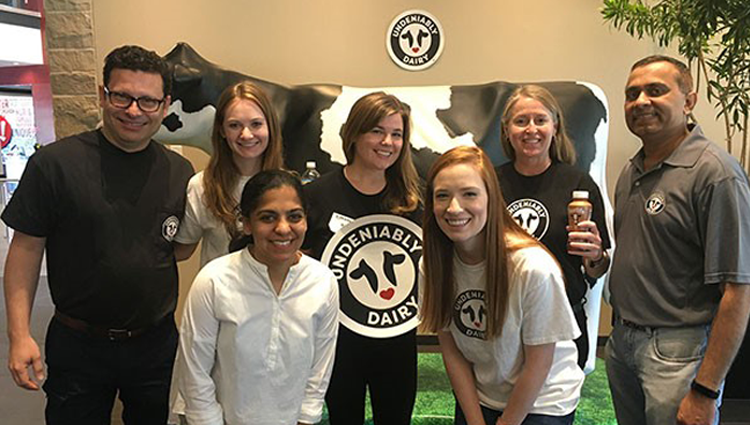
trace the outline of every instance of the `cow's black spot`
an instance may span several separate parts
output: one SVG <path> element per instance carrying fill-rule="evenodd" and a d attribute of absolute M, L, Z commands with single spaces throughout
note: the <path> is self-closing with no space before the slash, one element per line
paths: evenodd
<path fill-rule="evenodd" d="M 174 113 L 170 113 L 162 122 L 162 123 L 169 131 L 174 132 L 183 127 L 183 124 L 180 119 L 178 115 Z"/>

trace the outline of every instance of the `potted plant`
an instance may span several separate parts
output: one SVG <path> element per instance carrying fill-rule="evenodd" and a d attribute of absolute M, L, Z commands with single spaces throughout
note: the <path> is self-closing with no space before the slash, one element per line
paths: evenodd
<path fill-rule="evenodd" d="M 691 67 L 697 65 L 696 91 L 700 91 L 701 79 L 705 82 L 706 94 L 709 102 L 717 108 L 717 118 L 722 117 L 724 124 L 726 145 L 729 152 L 733 153 L 733 140 L 740 139 L 739 159 L 742 166 L 748 171 L 748 124 L 750 101 L 750 6 L 747 0 L 668 0 L 654 1 L 632 0 L 603 0 L 602 14 L 605 20 L 618 29 L 623 29 L 632 36 L 641 39 L 647 36 L 663 47 L 677 42 L 679 53 L 687 59 Z"/>

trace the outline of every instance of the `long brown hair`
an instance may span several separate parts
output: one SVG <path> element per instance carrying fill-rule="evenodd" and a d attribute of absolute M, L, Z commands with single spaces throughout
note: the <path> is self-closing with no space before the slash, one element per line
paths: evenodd
<path fill-rule="evenodd" d="M 529 98 L 539 102 L 551 113 L 555 128 L 555 132 L 549 149 L 550 158 L 554 161 L 562 162 L 572 165 L 576 163 L 576 154 L 575 149 L 566 131 L 565 122 L 561 107 L 552 94 L 546 89 L 537 85 L 525 85 L 516 89 L 511 95 L 506 104 L 501 121 L 502 126 L 501 137 L 501 143 L 504 153 L 511 161 L 515 161 L 516 154 L 510 142 L 507 130 L 511 124 L 512 115 L 512 109 L 521 98 Z"/>
<path fill-rule="evenodd" d="M 403 144 L 400 154 L 395 163 L 386 170 L 386 187 L 382 206 L 392 213 L 401 215 L 416 210 L 421 202 L 421 191 L 418 174 L 412 160 L 410 137 L 411 132 L 410 107 L 394 96 L 381 92 L 373 92 L 362 97 L 355 102 L 344 125 L 341 130 L 343 148 L 348 164 L 352 164 L 355 158 L 356 144 L 360 137 L 377 126 L 381 120 L 394 114 L 399 114 L 403 121 L 403 132 L 402 136 Z"/>
<path fill-rule="evenodd" d="M 437 332 L 450 324 L 452 307 L 456 294 L 453 266 L 454 244 L 441 230 L 434 213 L 434 181 L 439 172 L 451 166 L 459 164 L 467 164 L 476 170 L 484 182 L 488 197 L 487 219 L 484 231 L 487 323 L 486 334 L 488 339 L 500 336 L 506 315 L 510 286 L 508 253 L 525 246 L 542 246 L 528 234 L 508 213 L 492 163 L 479 147 L 459 146 L 444 153 L 432 166 L 428 174 L 423 225 L 423 261 L 425 278 L 423 303 L 422 307 L 423 325 L 427 331 Z"/>
<path fill-rule="evenodd" d="M 283 167 L 283 146 L 279 121 L 275 111 L 268 97 L 261 88 L 248 81 L 244 81 L 226 88 L 220 96 L 216 106 L 216 110 L 211 139 L 213 151 L 207 167 L 203 174 L 204 192 L 204 203 L 206 207 L 224 226 L 231 237 L 237 236 L 237 208 L 240 200 L 233 197 L 233 190 L 239 179 L 240 173 L 233 159 L 233 154 L 221 132 L 227 110 L 236 100 L 248 100 L 253 102 L 259 107 L 265 118 L 269 133 L 268 145 L 262 156 L 261 170 L 279 169 Z"/>

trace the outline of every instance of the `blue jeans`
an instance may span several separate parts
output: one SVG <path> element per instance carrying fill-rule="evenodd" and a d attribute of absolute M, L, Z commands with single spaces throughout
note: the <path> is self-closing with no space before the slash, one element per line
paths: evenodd
<path fill-rule="evenodd" d="M 695 327 L 673 328 L 650 328 L 639 330 L 624 326 L 618 320 L 606 345 L 606 368 L 617 420 L 619 425 L 651 425 L 674 424 L 680 403 L 690 389 L 690 385 L 696 374 L 706 350 L 710 329 L 709 325 Z M 719 422 L 720 398 L 716 404 L 715 425 Z"/>
<path fill-rule="evenodd" d="M 575 410 L 571 413 L 562 417 L 537 414 L 528 414 L 521 424 L 522 425 L 572 425 L 575 417 Z M 495 425 L 498 418 L 502 415 L 502 411 L 495 410 L 480 405 L 484 419 L 486 425 Z M 467 425 L 467 422 L 457 400 L 456 403 L 454 425 Z"/>

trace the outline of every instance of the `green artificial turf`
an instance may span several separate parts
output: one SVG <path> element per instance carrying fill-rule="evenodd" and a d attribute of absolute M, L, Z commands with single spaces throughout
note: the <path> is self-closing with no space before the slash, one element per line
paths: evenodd
<path fill-rule="evenodd" d="M 453 424 L 454 400 L 440 354 L 426 353 L 420 353 L 418 363 L 418 392 L 411 425 L 449 425 Z M 588 375 L 584 384 L 580 403 L 576 413 L 575 425 L 616 425 L 612 403 L 606 376 L 604 362 L 597 358 L 595 371 Z M 365 424 L 372 425 L 372 414 L 368 397 L 366 404 L 366 419 Z M 329 425 L 326 411 L 320 425 Z"/>

